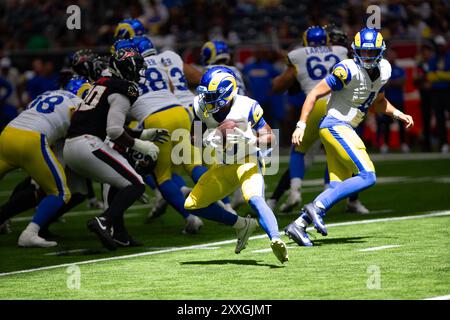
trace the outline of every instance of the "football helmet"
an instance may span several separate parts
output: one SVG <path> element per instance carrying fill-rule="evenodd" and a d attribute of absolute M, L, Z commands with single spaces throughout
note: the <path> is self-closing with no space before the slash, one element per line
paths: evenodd
<path fill-rule="evenodd" d="M 157 51 L 155 47 L 149 37 L 143 36 L 138 36 L 131 39 L 136 50 L 144 57 L 157 54 Z"/>
<path fill-rule="evenodd" d="M 117 25 L 114 33 L 114 37 L 118 39 L 127 39 L 146 34 L 148 31 L 147 29 L 139 19 L 125 19 L 120 22 Z"/>
<path fill-rule="evenodd" d="M 367 69 L 371 69 L 377 67 L 380 61 L 382 60 L 384 51 L 386 50 L 386 46 L 383 37 L 381 33 L 375 29 L 371 28 L 365 28 L 358 32 L 355 36 L 354 40 L 352 44 L 352 48 L 354 52 L 354 58 L 356 62 L 362 66 Z"/>
<path fill-rule="evenodd" d="M 346 33 L 335 24 L 333 23 L 329 23 L 331 24 L 328 24 L 323 27 L 328 35 L 329 41 L 331 45 L 337 45 L 342 46 L 347 48 L 348 46 L 348 37 Z"/>
<path fill-rule="evenodd" d="M 303 44 L 306 48 L 307 46 L 311 47 L 324 46 L 328 45 L 328 37 L 327 33 L 324 28 L 323 28 L 319 26 L 310 26 L 303 34 Z"/>
<path fill-rule="evenodd" d="M 226 65 L 229 63 L 231 58 L 229 48 L 225 42 L 221 41 L 207 41 L 203 46 L 201 50 L 201 64 L 205 66 L 215 64 L 219 61 L 223 61 Z"/>
<path fill-rule="evenodd" d="M 199 96 L 199 105 L 201 110 L 206 114 L 210 114 L 218 112 L 222 108 L 226 106 L 236 96 L 238 89 L 235 76 L 232 70 L 223 66 L 217 66 L 210 69 L 204 73 L 201 79 L 200 84 L 197 88 L 197 92 Z"/>
<path fill-rule="evenodd" d="M 91 85 L 87 79 L 83 77 L 79 76 L 74 76 L 76 77 L 72 77 L 64 87 L 63 89 L 72 93 L 83 99 L 87 94 L 88 91 L 91 87 Z"/>
<path fill-rule="evenodd" d="M 138 82 L 140 78 L 140 74 L 141 70 L 145 69 L 144 60 L 140 53 L 135 50 L 131 48 L 125 48 L 117 50 L 110 58 L 109 63 L 109 68 L 112 74 L 120 78 L 131 81 Z"/>
<path fill-rule="evenodd" d="M 70 59 L 71 61 L 71 66 L 75 73 L 83 77 L 88 77 L 89 75 L 90 63 L 91 59 L 95 57 L 96 55 L 89 49 L 83 49 L 75 52 Z"/>

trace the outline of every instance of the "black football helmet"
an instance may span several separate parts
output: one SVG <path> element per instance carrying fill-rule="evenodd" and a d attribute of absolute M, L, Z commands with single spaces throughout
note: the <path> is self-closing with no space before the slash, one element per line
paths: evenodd
<path fill-rule="evenodd" d="M 349 43 L 347 34 L 335 24 L 334 23 L 330 23 L 330 24 L 323 26 L 326 31 L 328 35 L 329 39 L 331 45 L 337 45 L 342 46 L 347 48 L 349 47 Z"/>
<path fill-rule="evenodd" d="M 117 77 L 134 82 L 138 82 L 140 78 L 140 72 L 145 68 L 144 64 L 144 60 L 139 52 L 131 48 L 124 48 L 116 51 L 110 58 L 109 63 L 109 67 L 112 74 Z"/>
<path fill-rule="evenodd" d="M 71 62 L 71 66 L 74 72 L 78 75 L 82 76 L 86 78 L 89 78 L 90 69 L 92 68 L 91 64 L 91 60 L 97 56 L 89 49 L 83 49 L 77 51 L 72 55 Z"/>

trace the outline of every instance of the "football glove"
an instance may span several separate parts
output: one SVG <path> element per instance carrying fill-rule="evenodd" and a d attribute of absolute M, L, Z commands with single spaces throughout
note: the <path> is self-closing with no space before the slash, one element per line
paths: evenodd
<path fill-rule="evenodd" d="M 169 134 L 168 130 L 164 129 L 144 129 L 141 134 L 140 139 L 145 140 L 151 141 L 152 142 L 156 142 L 163 143 L 169 141 L 170 134 Z"/>
<path fill-rule="evenodd" d="M 151 157 L 153 161 L 156 161 L 158 157 L 159 152 L 159 148 L 152 142 L 138 139 L 133 140 L 135 141 L 134 146 L 131 148 L 145 155 L 147 155 Z"/>
<path fill-rule="evenodd" d="M 217 135 L 215 130 L 208 134 L 208 136 L 203 139 L 203 145 L 206 147 L 218 148 L 221 143 L 222 140 L 220 136 Z"/>
<path fill-rule="evenodd" d="M 255 145 L 257 141 L 257 137 L 253 134 L 251 127 L 250 127 L 245 131 L 241 130 L 241 129 L 237 127 L 233 129 L 235 133 L 233 133 L 227 134 L 227 143 L 234 144 L 240 143 L 241 142 L 245 142 L 246 144 Z"/>

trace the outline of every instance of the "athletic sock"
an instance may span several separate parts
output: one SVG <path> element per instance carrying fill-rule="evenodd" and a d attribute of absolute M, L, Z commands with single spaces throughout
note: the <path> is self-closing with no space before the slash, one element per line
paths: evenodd
<path fill-rule="evenodd" d="M 49 222 L 59 209 L 61 207 L 65 204 L 62 196 L 50 195 L 47 196 L 40 202 L 32 219 L 32 223 L 33 222 L 40 226 L 44 226 Z"/>
<path fill-rule="evenodd" d="M 234 226 L 239 218 L 244 219 L 226 210 L 220 206 L 216 203 L 214 203 L 209 206 L 205 208 L 190 210 L 188 212 L 200 217 L 210 220 L 222 223 L 230 226 Z"/>
<path fill-rule="evenodd" d="M 159 185 L 159 189 L 165 200 L 180 213 L 185 220 L 190 214 L 184 207 L 185 198 L 179 187 L 170 179 L 169 179 Z"/>
<path fill-rule="evenodd" d="M 294 147 L 292 147 L 290 155 L 289 167 L 290 175 L 291 179 L 296 178 L 304 179 L 305 172 L 305 168 L 304 153 L 296 151 Z"/>
<path fill-rule="evenodd" d="M 202 166 L 196 166 L 192 171 L 191 176 L 195 184 L 196 183 L 197 183 L 200 178 L 208 169 L 206 167 Z"/>
<path fill-rule="evenodd" d="M 140 196 L 144 193 L 145 189 L 145 185 L 141 184 L 137 184 L 135 185 L 130 185 L 121 189 L 117 189 L 113 199 L 108 208 L 103 212 L 102 216 L 109 218 L 113 224 L 121 219 L 124 213 L 134 202 L 138 200 Z"/>
<path fill-rule="evenodd" d="M 286 170 L 278 183 L 270 199 L 272 199 L 278 202 L 286 190 L 288 190 L 288 189 L 290 185 L 290 171 L 288 170 Z"/>
<path fill-rule="evenodd" d="M 274 238 L 279 238 L 280 236 L 278 228 L 278 224 L 273 212 L 262 197 L 258 196 L 254 196 L 250 198 L 249 203 L 253 210 L 258 214 L 259 218 L 259 223 L 260 225 L 268 235 L 270 239 Z"/>

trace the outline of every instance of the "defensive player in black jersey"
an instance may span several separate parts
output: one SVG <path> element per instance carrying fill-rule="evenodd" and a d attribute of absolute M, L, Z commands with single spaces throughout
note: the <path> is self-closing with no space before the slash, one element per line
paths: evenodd
<path fill-rule="evenodd" d="M 75 112 L 71 121 L 64 149 L 64 159 L 70 168 L 81 175 L 117 188 L 109 207 L 105 210 L 103 214 L 88 221 L 88 229 L 95 233 L 105 247 L 111 250 L 115 250 L 117 245 L 112 237 L 112 226 L 122 220 L 123 213 L 141 196 L 145 189 L 142 178 L 121 154 L 104 142 L 106 136 L 117 145 L 135 150 L 156 160 L 159 152 L 158 147 L 152 142 L 168 136 L 167 131 L 159 129 L 148 129 L 132 133 L 124 127 L 126 116 L 131 106 L 140 93 L 136 84 L 140 77 L 140 71 L 145 68 L 142 56 L 133 49 L 121 49 L 111 56 L 109 66 L 112 76 L 98 79 L 85 98 L 84 103 Z"/>

